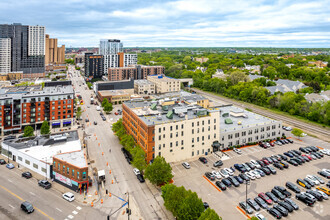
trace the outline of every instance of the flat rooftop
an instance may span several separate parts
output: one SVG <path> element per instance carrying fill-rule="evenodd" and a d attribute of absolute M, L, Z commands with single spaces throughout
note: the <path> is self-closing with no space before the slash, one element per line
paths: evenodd
<path fill-rule="evenodd" d="M 51 164 L 53 160 L 53 156 L 57 155 L 57 154 L 75 151 L 81 150 L 81 145 L 77 131 L 67 131 L 69 132 L 57 133 L 59 134 L 50 135 L 49 137 L 45 136 L 39 136 L 32 138 L 26 138 L 18 139 L 3 141 L 3 144 L 9 145 L 9 146 L 18 150 L 23 153 L 28 155 L 34 158 Z"/>
<path fill-rule="evenodd" d="M 250 128 L 261 125 L 267 125 L 272 123 L 276 123 L 277 121 L 246 110 L 233 106 L 221 106 L 219 107 L 221 116 L 220 121 L 220 131 L 222 134 L 226 132 L 238 131 L 243 129 Z M 226 121 L 228 122 L 230 123 L 226 123 Z"/>
<path fill-rule="evenodd" d="M 86 167 L 88 166 L 86 157 L 83 151 L 82 150 L 78 151 L 59 154 L 53 157 L 56 158 L 57 158 L 63 161 L 65 161 L 73 165 L 81 168 Z"/>
<path fill-rule="evenodd" d="M 163 81 L 167 82 L 180 81 L 177 79 L 173 78 L 163 75 L 151 75 L 147 76 L 147 79 L 149 79 L 149 78 Z"/>
<path fill-rule="evenodd" d="M 142 80 L 134 80 L 134 84 L 141 85 L 154 85 L 154 83 L 144 79 Z"/>
<path fill-rule="evenodd" d="M 120 95 L 124 95 L 131 94 L 131 92 L 124 90 L 101 90 L 103 91 L 98 91 L 98 93 L 102 96 L 111 96 Z"/>

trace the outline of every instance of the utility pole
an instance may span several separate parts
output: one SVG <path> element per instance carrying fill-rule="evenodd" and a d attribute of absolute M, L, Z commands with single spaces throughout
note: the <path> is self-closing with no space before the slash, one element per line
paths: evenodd
<path fill-rule="evenodd" d="M 247 186 L 250 185 L 250 180 L 247 180 L 245 181 L 246 185 L 246 202 L 245 200 L 246 204 L 246 208 L 245 212 L 246 216 L 248 214 L 247 211 L 247 205 L 248 207 L 247 200 L 247 195 L 248 193 Z"/>
<path fill-rule="evenodd" d="M 128 204 L 128 220 L 130 219 L 130 216 L 131 212 L 129 208 L 129 192 L 127 192 L 128 194 L 128 202 L 127 200 Z"/>

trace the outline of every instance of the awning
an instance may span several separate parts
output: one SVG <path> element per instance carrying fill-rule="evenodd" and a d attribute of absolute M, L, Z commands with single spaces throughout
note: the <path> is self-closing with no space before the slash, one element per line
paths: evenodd
<path fill-rule="evenodd" d="M 60 126 L 60 122 L 55 122 L 51 124 L 53 125 L 51 126 Z"/>
<path fill-rule="evenodd" d="M 63 125 L 70 124 L 71 124 L 71 121 L 65 121 L 64 120 Z"/>

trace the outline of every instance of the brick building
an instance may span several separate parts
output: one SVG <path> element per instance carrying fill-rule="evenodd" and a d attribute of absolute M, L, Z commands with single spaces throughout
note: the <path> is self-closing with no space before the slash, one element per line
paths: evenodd
<path fill-rule="evenodd" d="M 108 77 L 109 81 L 115 81 L 131 79 L 137 80 L 141 79 L 145 79 L 150 75 L 157 75 L 164 74 L 165 72 L 165 67 L 161 66 L 154 66 L 134 65 L 136 66 L 125 67 L 121 67 L 109 68 L 108 71 Z"/>

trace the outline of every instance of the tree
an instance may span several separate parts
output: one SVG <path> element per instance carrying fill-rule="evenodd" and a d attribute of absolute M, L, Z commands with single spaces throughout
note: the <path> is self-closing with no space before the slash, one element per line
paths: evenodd
<path fill-rule="evenodd" d="M 109 103 L 108 100 L 109 99 L 104 98 L 101 105 L 103 107 L 107 104 Z"/>
<path fill-rule="evenodd" d="M 199 220 L 221 220 L 221 219 L 218 215 L 213 209 L 209 208 L 205 211 L 204 211 L 198 219 Z M 252 216 L 251 220 L 254 218 Z"/>
<path fill-rule="evenodd" d="M 252 220 L 259 220 L 257 217 L 253 216 L 249 219 Z"/>
<path fill-rule="evenodd" d="M 43 135 L 50 134 L 50 127 L 48 122 L 46 121 L 45 120 L 42 124 L 40 131 L 41 134 Z"/>
<path fill-rule="evenodd" d="M 147 165 L 145 158 L 145 153 L 141 147 L 140 146 L 136 146 L 130 152 L 133 158 L 132 165 L 138 169 L 142 172 L 146 169 Z"/>
<path fill-rule="evenodd" d="M 152 164 L 147 167 L 145 173 L 145 177 L 150 180 L 151 183 L 154 184 L 159 185 L 164 183 L 168 183 L 173 177 L 172 173 L 172 169 L 169 163 L 166 162 L 164 157 L 158 156 L 154 159 L 154 160 Z"/>
<path fill-rule="evenodd" d="M 104 108 L 104 110 L 107 114 L 111 112 L 113 109 L 112 103 L 108 103 L 104 106 L 103 110 Z"/>
<path fill-rule="evenodd" d="M 302 136 L 303 131 L 297 128 L 293 128 L 293 130 L 291 132 L 293 135 L 299 138 L 299 137 L 303 137 Z"/>
<path fill-rule="evenodd" d="M 199 218 L 202 213 L 205 209 L 202 201 L 198 196 L 196 192 L 191 192 L 189 189 L 188 194 L 188 196 L 184 199 L 178 211 L 177 217 L 181 220 L 181 219 L 188 220 L 194 220 Z"/>
<path fill-rule="evenodd" d="M 231 73 L 229 77 L 233 85 L 235 85 L 239 82 L 246 82 L 250 79 L 248 77 L 244 72 L 240 71 L 235 71 Z"/>
<path fill-rule="evenodd" d="M 178 215 L 178 211 L 185 198 L 188 196 L 188 192 L 183 186 L 179 187 L 176 186 L 171 184 L 166 184 L 166 185 L 162 187 L 162 196 L 164 200 L 164 206 L 173 213 L 174 217 Z"/>
<path fill-rule="evenodd" d="M 34 136 L 34 130 L 31 126 L 27 126 L 24 128 L 24 132 L 23 137 L 29 137 Z"/>
<path fill-rule="evenodd" d="M 77 108 L 76 117 L 77 119 L 81 119 L 80 118 L 82 114 L 81 107 L 79 107 Z"/>

